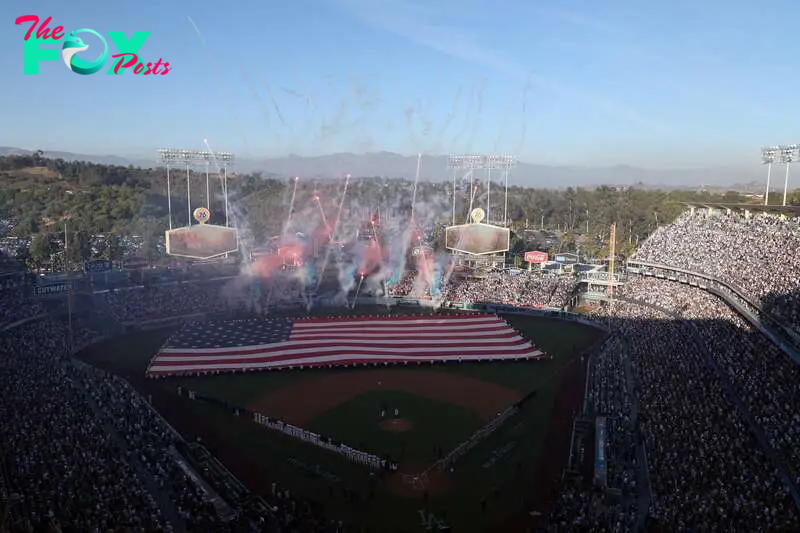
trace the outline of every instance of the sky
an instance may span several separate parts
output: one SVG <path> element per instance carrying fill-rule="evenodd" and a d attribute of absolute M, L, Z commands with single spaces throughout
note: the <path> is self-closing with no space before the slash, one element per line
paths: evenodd
<path fill-rule="evenodd" d="M 796 130 L 800 106 L 790 103 L 800 80 L 794 52 L 799 44 L 800 1 L 776 0 L 766 5 L 744 0 L 663 1 L 643 0 L 301 0 L 278 2 L 271 0 L 129 2 L 10 0 L 0 3 L 0 69 L 4 72 L 0 100 L 0 146 L 150 158 L 160 146 L 236 152 L 237 157 L 258 159 L 292 154 L 313 155 L 342 152 L 455 153 L 506 153 L 530 163 L 568 165 L 633 165 L 651 168 L 693 168 L 758 164 L 760 146 L 800 142 Z M 17 16 L 36 15 L 70 31 L 90 27 L 106 37 L 112 54 L 118 53 L 107 32 L 151 31 L 139 53 L 146 62 L 169 61 L 172 70 L 164 76 L 105 75 L 116 59 L 95 75 L 71 73 L 62 60 L 41 62 L 39 75 L 23 74 L 24 37 L 31 23 L 15 25 Z M 99 56 L 103 44 L 95 36 L 82 34 L 90 48 L 78 56 L 89 61 Z M 41 46 L 61 48 L 62 40 Z"/>

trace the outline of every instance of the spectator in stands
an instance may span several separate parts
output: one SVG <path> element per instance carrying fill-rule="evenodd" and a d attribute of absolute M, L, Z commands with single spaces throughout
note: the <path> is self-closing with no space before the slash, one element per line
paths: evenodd
<path fill-rule="evenodd" d="M 649 514 L 668 531 L 793 531 L 799 528 L 798 512 L 787 491 L 797 467 L 796 449 L 786 444 L 797 441 L 797 368 L 758 333 L 753 331 L 724 304 L 704 291 L 673 282 L 645 279 L 632 281 L 621 290 L 613 307 L 599 309 L 599 317 L 612 327 L 615 335 L 592 361 L 588 401 L 591 411 L 609 416 L 609 485 L 621 489 L 623 498 L 615 504 L 593 489 L 567 488 L 550 519 L 550 531 L 631 531 L 633 508 L 642 523 L 642 493 L 650 492 Z M 632 446 L 639 443 L 646 452 L 648 471 L 642 471 L 642 463 Z M 632 490 L 639 492 L 640 503 L 634 507 Z M 757 439 L 754 430 L 767 436 L 763 443 Z M 649 480 L 643 485 L 635 482 L 638 477 Z M 744 411 L 734 399 L 742 398 Z"/>
<path fill-rule="evenodd" d="M 783 219 L 769 214 L 760 214 L 748 217 L 732 212 L 697 210 L 684 214 L 671 224 L 659 228 L 645 241 L 635 255 L 639 260 L 673 266 L 714 276 L 739 288 L 743 292 L 759 300 L 771 311 L 800 331 L 800 218 Z"/>

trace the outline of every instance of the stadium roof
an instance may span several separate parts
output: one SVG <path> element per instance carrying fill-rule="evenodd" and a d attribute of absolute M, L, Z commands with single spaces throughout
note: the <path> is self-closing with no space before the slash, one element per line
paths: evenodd
<path fill-rule="evenodd" d="M 785 206 L 756 204 L 734 203 L 704 202 L 683 202 L 687 207 L 702 208 L 720 209 L 736 211 L 746 211 L 762 213 L 779 214 L 796 217 L 800 217 L 800 206 L 789 205 Z"/>

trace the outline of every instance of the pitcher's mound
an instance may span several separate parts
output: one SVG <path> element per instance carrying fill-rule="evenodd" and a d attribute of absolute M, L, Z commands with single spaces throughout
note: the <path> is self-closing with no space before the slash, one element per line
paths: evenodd
<path fill-rule="evenodd" d="M 381 429 L 393 433 L 400 433 L 408 431 L 413 428 L 413 422 L 405 419 L 399 418 L 394 418 L 381 421 L 379 425 Z"/>

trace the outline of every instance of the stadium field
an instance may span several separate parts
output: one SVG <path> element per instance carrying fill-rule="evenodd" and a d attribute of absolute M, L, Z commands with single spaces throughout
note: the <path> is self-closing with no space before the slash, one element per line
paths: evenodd
<path fill-rule="evenodd" d="M 540 361 L 433 365 L 375 368 L 294 370 L 153 380 L 143 378 L 147 364 L 171 331 L 141 332 L 91 347 L 83 355 L 88 361 L 123 375 L 144 392 L 171 423 L 188 438 L 200 437 L 253 491 L 267 492 L 272 480 L 290 488 L 294 493 L 322 503 L 330 516 L 368 527 L 370 531 L 424 531 L 432 517 L 458 531 L 492 531 L 525 508 L 537 508 L 549 481 L 542 478 L 560 472 L 567 455 L 569 420 L 582 395 L 582 368 L 577 357 L 601 337 L 597 330 L 571 322 L 523 316 L 506 316 L 507 321 L 552 358 Z M 401 474 L 377 474 L 338 455 L 269 430 L 214 404 L 192 401 L 176 394 L 178 386 L 291 422 L 366 451 L 389 455 L 400 463 Z M 517 400 L 535 392 L 518 413 L 456 463 L 452 471 L 428 476 L 413 487 L 409 480 Z"/>

